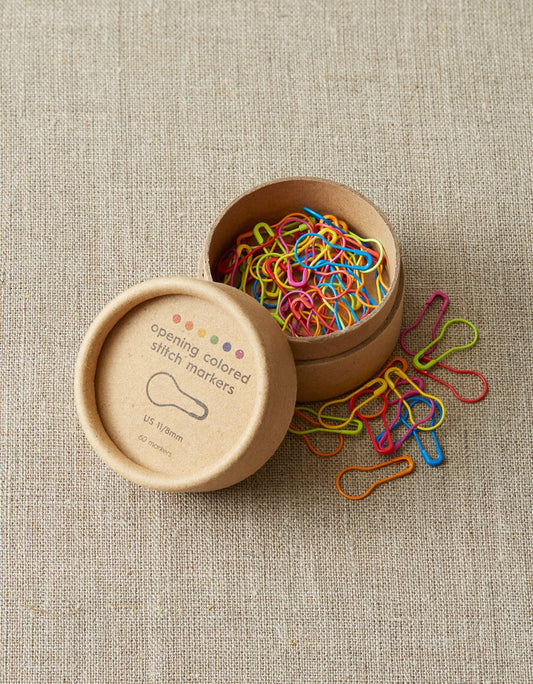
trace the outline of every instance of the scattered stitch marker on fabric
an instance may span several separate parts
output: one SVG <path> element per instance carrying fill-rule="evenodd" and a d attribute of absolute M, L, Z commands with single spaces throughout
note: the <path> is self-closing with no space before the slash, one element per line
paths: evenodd
<path fill-rule="evenodd" d="M 451 353 L 472 347 L 476 342 L 478 338 L 478 332 L 474 324 L 467 320 L 462 318 L 455 318 L 446 322 L 437 336 L 427 345 L 423 349 L 416 353 L 413 359 L 413 365 L 419 370 L 428 370 Z M 473 338 L 467 343 L 460 345 L 453 346 L 440 354 L 437 358 L 426 360 L 423 358 L 428 351 L 434 348 L 443 337 L 447 329 L 453 324 L 464 324 L 472 329 L 474 333 Z"/>
<path fill-rule="evenodd" d="M 478 371 L 453 368 L 442 363 L 442 359 L 452 353 L 472 347 L 478 341 L 478 333 L 474 324 L 465 319 L 453 318 L 444 323 L 439 333 L 439 325 L 449 305 L 449 297 L 444 293 L 436 290 L 428 299 L 420 315 L 414 323 L 402 331 L 399 342 L 404 352 L 413 358 L 413 370 L 409 370 L 409 362 L 401 357 L 393 357 L 375 377 L 348 394 L 325 402 L 316 410 L 306 406 L 297 406 L 289 431 L 303 438 L 311 452 L 319 456 L 332 457 L 341 452 L 347 434 L 356 435 L 362 432 L 363 425 L 376 454 L 391 454 L 408 444 L 413 444 L 427 466 L 435 467 L 443 463 L 444 455 L 437 433 L 445 418 L 445 407 L 441 399 L 425 390 L 424 377 L 449 388 L 457 399 L 463 402 L 472 403 L 479 401 L 486 395 L 488 387 L 487 381 Z M 410 456 L 400 456 L 374 466 L 350 466 L 340 471 L 336 480 L 337 489 L 346 499 L 357 500 L 365 498 L 377 485 L 407 474 L 413 470 L 414 465 Z M 351 471 L 370 471 L 402 461 L 408 462 L 408 467 L 395 474 L 377 481 L 362 495 L 347 494 L 340 485 L 345 474 Z M 465 398 L 447 382 L 431 374 L 427 368 L 439 367 L 455 373 L 473 375 L 483 382 L 483 392 L 475 398 Z M 405 336 L 420 325 L 433 302 L 438 299 L 443 300 L 431 330 L 431 341 L 418 352 L 413 351 L 406 346 Z M 430 356 L 452 324 L 465 326 L 474 332 L 472 338 L 466 343 L 451 347 L 434 358 Z M 338 446 L 330 452 L 321 452 L 311 442 L 308 435 L 320 431 L 339 436 Z M 325 411 L 333 408 L 342 410 L 343 415 L 325 415 Z M 310 427 L 297 427 L 296 419 L 305 421 Z M 379 432 L 371 427 L 371 421 L 379 421 Z M 367 408 L 372 402 L 377 402 L 378 410 Z"/>
<path fill-rule="evenodd" d="M 414 468 L 414 461 L 408 456 L 400 456 L 379 464 L 370 467 L 356 466 L 350 466 L 344 469 L 337 475 L 336 482 L 336 486 L 340 494 L 346 498 L 352 500 L 360 500 L 365 498 L 379 485 L 394 479 L 402 477 L 410 473 Z M 341 488 L 341 481 L 344 475 L 351 471 L 363 471 L 367 472 L 382 468 L 399 462 L 407 462 L 407 467 L 400 471 L 376 481 L 362 495 L 351 495 Z"/>
<path fill-rule="evenodd" d="M 399 343 L 403 351 L 409 356 L 413 357 L 418 356 L 421 360 L 426 362 L 432 359 L 427 355 L 432 351 L 437 341 L 438 336 L 438 326 L 450 302 L 449 297 L 443 292 L 439 291 L 435 291 L 428 298 L 420 314 L 413 324 L 407 327 L 402 331 L 399 339 Z M 478 371 L 467 369 L 458 369 L 448 365 L 437 359 L 436 358 L 433 368 L 441 368 L 456 375 L 469 376 L 473 376 L 480 380 L 482 384 L 482 390 L 479 395 L 471 398 L 462 396 L 457 389 L 445 380 L 437 376 L 425 369 L 417 365 L 417 370 L 420 375 L 427 377 L 448 388 L 457 399 L 464 403 L 475 403 L 480 401 L 486 396 L 488 389 L 488 384 L 484 376 Z M 442 298 L 442 304 L 432 328 L 431 333 L 434 344 L 427 345 L 425 348 L 425 353 L 416 352 L 407 347 L 405 339 L 407 335 L 416 329 L 422 322 L 432 304 L 437 298 Z M 477 342 L 477 331 L 471 322 L 466 322 L 475 330 L 476 340 Z"/>
<path fill-rule="evenodd" d="M 233 246 L 224 253 L 215 268 L 215 280 L 230 285 L 248 293 L 267 309 L 287 334 L 294 337 L 311 337 L 334 333 L 355 324 L 373 311 L 387 294 L 389 287 L 386 281 L 386 257 L 382 243 L 375 238 L 363 238 L 350 229 L 345 222 L 330 214 L 324 216 L 306 207 L 303 213 L 297 212 L 289 214 L 276 223 L 259 222 L 249 231 L 238 236 Z"/>

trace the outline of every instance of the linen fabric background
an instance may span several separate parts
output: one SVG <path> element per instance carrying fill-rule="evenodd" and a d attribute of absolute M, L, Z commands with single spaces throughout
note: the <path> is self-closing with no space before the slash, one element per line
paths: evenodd
<path fill-rule="evenodd" d="M 532 220 L 531 185 L 531 2 L 343 0 L 229 1 L 6 1 L 1 2 L 1 242 L 2 654 L 2 682 L 351 682 L 512 683 L 532 681 L 528 603 L 532 578 L 530 544 Z M 366 437 L 347 439 L 343 452 L 332 459 L 317 459 L 297 437 L 288 436 L 270 461 L 255 476 L 228 490 L 203 494 L 171 494 L 144 490 L 117 477 L 92 451 L 78 423 L 73 402 L 73 367 L 82 336 L 100 308 L 128 286 L 156 276 L 194 275 L 208 228 L 227 203 L 257 183 L 288 175 L 313 175 L 347 183 L 372 199 L 389 217 L 401 241 L 407 279 L 404 324 L 413 322 L 430 292 L 442 288 L 451 298 L 450 315 L 466 316 L 479 326 L 479 344 L 449 362 L 484 372 L 491 386 L 487 399 L 476 405 L 459 404 L 443 387 L 431 386 L 444 401 L 449 415 L 439 433 L 446 463 L 430 470 L 410 444 L 403 449 L 417 460 L 414 474 L 383 486 L 362 502 L 345 501 L 334 489 L 335 474 L 346 465 L 378 463 Z M 460 386 L 472 395 L 480 386 L 468 378 Z M 354 490 L 370 481 L 363 477 L 346 483 Z"/>

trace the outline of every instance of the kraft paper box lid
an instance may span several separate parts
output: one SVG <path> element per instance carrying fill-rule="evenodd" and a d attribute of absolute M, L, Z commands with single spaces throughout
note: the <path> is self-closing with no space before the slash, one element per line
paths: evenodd
<path fill-rule="evenodd" d="M 233 287 L 191 278 L 174 277 L 146 281 L 124 292 L 106 306 L 91 325 L 79 351 L 75 376 L 75 400 L 81 424 L 94 449 L 111 468 L 124 477 L 146 487 L 174 491 L 206 491 L 230 486 L 251 475 L 271 457 L 285 436 L 293 414 L 296 398 L 296 373 L 294 360 L 287 338 L 269 312 L 247 295 Z"/>

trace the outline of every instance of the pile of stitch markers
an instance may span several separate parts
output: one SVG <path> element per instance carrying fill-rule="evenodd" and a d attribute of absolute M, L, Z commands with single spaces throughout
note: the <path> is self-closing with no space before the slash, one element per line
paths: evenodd
<path fill-rule="evenodd" d="M 300 436 L 312 452 L 321 457 L 335 456 L 342 450 L 345 436 L 366 433 L 374 450 L 381 456 L 394 456 L 388 460 L 369 467 L 352 465 L 340 471 L 336 480 L 337 489 L 346 499 L 364 499 L 378 484 L 406 475 L 414 469 L 412 456 L 394 454 L 408 444 L 413 445 L 428 466 L 439 466 L 445 458 L 436 433 L 445 420 L 444 402 L 434 394 L 430 384 L 437 383 L 447 388 L 457 400 L 467 403 L 479 402 L 487 393 L 487 381 L 478 371 L 460 369 L 444 364 L 443 359 L 453 352 L 473 346 L 478 338 L 477 330 L 469 320 L 452 318 L 438 328 L 449 304 L 448 296 L 437 290 L 428 299 L 418 319 L 401 333 L 400 344 L 405 354 L 412 358 L 412 370 L 405 358 L 395 357 L 371 380 L 343 397 L 323 403 L 317 410 L 308 406 L 297 406 L 289 431 Z M 215 280 L 231 285 L 251 295 L 270 312 L 287 334 L 298 337 L 326 335 L 357 323 L 379 305 L 389 290 L 385 275 L 386 257 L 382 244 L 376 239 L 359 237 L 344 222 L 331 214 L 323 216 L 305 206 L 303 214 L 295 211 L 274 224 L 259 222 L 253 229 L 238 236 L 235 243 L 222 256 L 215 269 Z M 376 470 L 398 463 L 406 464 L 404 468 L 375 481 L 367 491 L 359 495 L 348 494 L 340 484 L 346 472 Z M 428 344 L 417 352 L 406 345 L 406 336 L 421 323 L 432 303 L 438 298 L 443 299 Z M 442 374 L 468 376 L 480 383 L 481 393 L 473 398 L 463 397 Z M 451 327 L 466 327 L 470 342 L 441 351 L 443 338 Z M 339 440 L 337 448 L 329 452 L 320 451 L 312 443 L 314 433 L 336 434 Z"/>
<path fill-rule="evenodd" d="M 257 223 L 252 230 L 239 235 L 234 245 L 222 255 L 215 269 L 215 280 L 235 287 L 251 295 L 270 312 L 284 330 L 293 337 L 304 337 L 324 335 L 347 328 L 361 320 L 380 304 L 389 289 L 384 276 L 386 258 L 382 243 L 372 238 L 363 238 L 354 233 L 345 222 L 332 215 L 323 216 L 308 208 L 304 208 L 304 213 L 291 213 L 273 225 L 263 222 Z"/>
<path fill-rule="evenodd" d="M 438 466 L 443 462 L 444 456 L 436 431 L 446 419 L 443 400 L 428 391 L 428 383 L 437 383 L 447 388 L 456 399 L 465 403 L 479 402 L 486 395 L 488 386 L 484 377 L 477 371 L 459 369 L 445 364 L 442 360 L 453 352 L 472 347 L 478 339 L 477 329 L 471 322 L 462 318 L 451 318 L 438 328 L 449 303 L 449 298 L 443 292 L 435 291 L 428 299 L 418 319 L 401 333 L 400 344 L 404 353 L 412 359 L 412 371 L 407 360 L 396 356 L 372 379 L 346 396 L 326 402 L 316 410 L 306 406 L 298 406 L 289 431 L 301 436 L 313 453 L 323 457 L 330 457 L 339 453 L 343 446 L 344 436 L 366 433 L 375 451 L 381 456 L 392 455 L 409 443 L 413 445 L 428 466 Z M 402 455 L 370 467 L 350 466 L 340 471 L 336 479 L 337 490 L 346 498 L 356 500 L 365 498 L 379 484 L 408 474 L 414 469 L 412 456 Z M 376 470 L 402 462 L 407 465 L 404 469 L 379 479 L 363 494 L 353 495 L 346 492 L 341 485 L 342 479 L 347 472 Z M 428 344 L 417 352 L 407 346 L 406 339 L 409 333 L 419 326 L 434 301 L 440 298 L 442 303 L 431 331 L 431 338 Z M 473 377 L 480 386 L 481 392 L 472 398 L 462 396 L 456 388 L 440 375 L 444 373 Z M 310 434 L 318 432 L 336 434 L 339 438 L 339 446 L 331 452 L 321 452 L 312 445 Z M 467 343 L 450 347 L 441 352 L 442 341 L 451 327 L 464 326 L 471 338 Z M 327 412 L 341 406 L 344 416 L 332 415 Z M 440 368 L 438 377 L 433 371 Z M 371 403 L 375 408 L 369 410 Z"/>

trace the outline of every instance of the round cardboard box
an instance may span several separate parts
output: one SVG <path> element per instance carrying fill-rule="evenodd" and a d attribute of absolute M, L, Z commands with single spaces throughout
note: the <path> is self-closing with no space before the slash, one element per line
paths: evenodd
<path fill-rule="evenodd" d="M 295 177 L 271 181 L 256 187 L 240 196 L 223 211 L 210 230 L 201 256 L 199 272 L 201 277 L 212 281 L 215 268 L 221 256 L 234 242 L 238 235 L 254 226 L 258 221 L 275 222 L 288 213 L 302 210 L 306 205 L 322 214 L 332 213 L 341 218 L 360 236 L 377 238 L 383 243 L 387 259 L 384 274 L 389 283 L 389 291 L 380 304 L 359 322 L 341 331 L 316 337 L 287 337 L 296 363 L 298 378 L 298 400 L 316 400 L 328 398 L 364 382 L 379 368 L 378 358 L 386 360 L 394 347 L 400 330 L 404 291 L 404 280 L 399 242 L 388 220 L 374 204 L 358 192 L 344 185 L 327 180 L 308 177 Z M 320 374 L 313 377 L 313 369 L 320 370 Z M 353 358 L 354 364 L 347 363 L 347 358 Z"/>
<path fill-rule="evenodd" d="M 296 376 L 294 360 L 286 337 L 267 311 L 242 292 L 221 284 L 179 277 L 147 281 L 129 289 L 108 304 L 91 325 L 79 351 L 75 375 L 75 398 L 80 421 L 94 449 L 111 468 L 129 480 L 150 488 L 174 491 L 207 491 L 230 486 L 251 475 L 271 457 L 285 435 L 293 414 L 296 397 Z"/>

